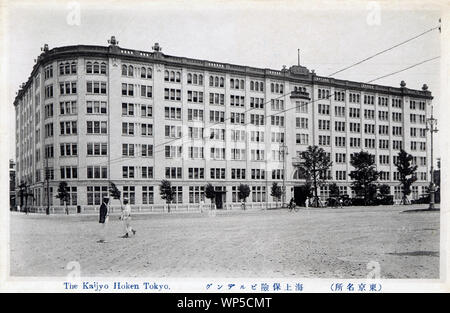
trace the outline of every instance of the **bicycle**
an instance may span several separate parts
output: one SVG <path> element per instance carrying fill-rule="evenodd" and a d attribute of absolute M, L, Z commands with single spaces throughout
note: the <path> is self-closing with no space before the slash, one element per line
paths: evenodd
<path fill-rule="evenodd" d="M 289 213 L 290 212 L 293 210 L 296 212 L 299 211 L 299 207 L 295 205 L 297 204 L 294 203 L 289 203 L 288 206 Z"/>

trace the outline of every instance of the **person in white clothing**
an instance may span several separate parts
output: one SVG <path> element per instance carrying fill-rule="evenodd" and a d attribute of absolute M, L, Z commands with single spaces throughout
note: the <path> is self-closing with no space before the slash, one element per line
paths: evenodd
<path fill-rule="evenodd" d="M 130 224 L 131 218 L 131 207 L 129 203 L 128 199 L 125 198 L 124 201 L 124 206 L 122 210 L 121 217 L 121 221 L 122 219 L 125 231 L 125 235 L 121 237 L 123 238 L 127 238 L 131 236 L 131 232 L 134 236 L 136 232 L 137 231 L 133 229 Z"/>

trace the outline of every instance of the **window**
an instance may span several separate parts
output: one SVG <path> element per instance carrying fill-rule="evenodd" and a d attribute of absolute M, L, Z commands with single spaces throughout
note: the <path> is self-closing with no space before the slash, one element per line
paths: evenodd
<path fill-rule="evenodd" d="M 189 186 L 189 203 L 200 203 L 200 201 L 204 201 L 205 198 L 204 193 L 204 186 Z"/>
<path fill-rule="evenodd" d="M 106 95 L 106 82 L 94 81 L 87 81 L 86 84 L 86 90 L 87 94 L 102 94 Z"/>
<path fill-rule="evenodd" d="M 141 117 L 153 117 L 153 109 L 151 105 L 147 105 L 141 104 Z"/>
<path fill-rule="evenodd" d="M 141 97 L 150 98 L 152 98 L 152 86 L 141 85 Z"/>
<path fill-rule="evenodd" d="M 264 82 L 260 81 L 252 81 L 254 80 L 250 81 L 250 90 L 252 91 L 256 91 L 263 92 L 264 90 Z"/>
<path fill-rule="evenodd" d="M 73 115 L 77 114 L 77 102 L 75 101 L 66 101 L 64 102 L 60 102 L 60 115 Z"/>
<path fill-rule="evenodd" d="M 122 144 L 122 156 L 133 157 L 135 156 L 135 145 L 133 144 Z"/>
<path fill-rule="evenodd" d="M 211 110 L 210 113 L 210 122 L 220 123 L 224 123 L 225 117 L 224 119 L 225 113 L 226 112 L 220 111 L 215 111 Z"/>
<path fill-rule="evenodd" d="M 211 159 L 224 160 L 225 158 L 225 148 L 221 148 L 211 147 L 210 153 L 210 157 Z"/>
<path fill-rule="evenodd" d="M 87 134 L 106 134 L 107 132 L 107 122 L 105 121 L 87 121 Z"/>
<path fill-rule="evenodd" d="M 141 156 L 144 157 L 153 157 L 153 145 L 149 144 L 142 144 L 141 147 Z"/>
<path fill-rule="evenodd" d="M 147 68 L 143 66 L 140 70 L 141 78 L 146 79 L 151 79 L 152 77 L 152 68 L 149 67 Z"/>
<path fill-rule="evenodd" d="M 105 166 L 87 166 L 87 178 L 90 179 L 103 179 L 107 178 L 107 167 Z"/>
<path fill-rule="evenodd" d="M 257 126 L 260 126 L 265 125 L 265 116 L 262 114 L 250 114 L 250 124 Z"/>
<path fill-rule="evenodd" d="M 61 143 L 60 146 L 60 156 L 77 156 L 77 144 L 75 143 Z"/>
<path fill-rule="evenodd" d="M 180 167 L 166 167 L 165 170 L 165 177 L 168 179 L 182 179 L 182 168 Z"/>
<path fill-rule="evenodd" d="M 122 166 L 122 177 L 125 178 L 135 178 L 135 167 L 133 166 Z M 124 196 L 125 198 L 125 195 Z"/>
<path fill-rule="evenodd" d="M 204 157 L 204 147 L 195 147 L 192 146 L 188 147 L 188 157 L 192 159 L 203 159 Z"/>
<path fill-rule="evenodd" d="M 99 143 L 101 142 L 94 143 L 90 142 L 92 143 L 87 143 L 87 155 L 90 156 L 106 156 L 107 154 L 107 143 Z"/>
<path fill-rule="evenodd" d="M 230 115 L 230 123 L 233 124 L 245 124 L 245 113 L 241 113 L 231 112 Z"/>
<path fill-rule="evenodd" d="M 187 76 L 187 84 L 198 85 L 202 86 L 203 84 L 203 76 L 202 74 L 192 73 L 188 73 Z"/>
<path fill-rule="evenodd" d="M 168 82 L 180 82 L 181 80 L 181 73 L 180 71 L 170 70 L 166 70 L 164 74 L 164 80 Z"/>
<path fill-rule="evenodd" d="M 153 177 L 153 167 L 149 166 L 142 166 L 141 169 L 141 178 L 146 179 L 152 179 Z"/>
<path fill-rule="evenodd" d="M 231 160 L 245 160 L 246 158 L 246 149 L 240 149 L 232 148 L 231 151 Z"/>
<path fill-rule="evenodd" d="M 188 168 L 188 179 L 204 179 L 204 168 L 190 168 L 192 167 Z"/>
<path fill-rule="evenodd" d="M 152 186 L 142 186 L 142 204 L 154 204 L 154 187 Z"/>
<path fill-rule="evenodd" d="M 329 115 L 330 113 L 330 105 L 320 104 L 318 104 L 318 113 L 320 114 Z"/>
<path fill-rule="evenodd" d="M 264 98 L 250 97 L 250 108 L 257 109 L 263 109 L 264 107 Z"/>
<path fill-rule="evenodd" d="M 122 135 L 127 135 L 134 136 L 134 123 L 123 122 L 122 125 Z"/>
<path fill-rule="evenodd" d="M 62 82 L 59 84 L 60 88 L 60 95 L 64 95 L 75 94 L 77 93 L 77 89 L 76 82 L 72 82 L 66 81 L 67 82 Z"/>
<path fill-rule="evenodd" d="M 108 186 L 87 186 L 87 204 L 90 205 L 100 205 L 105 197 L 108 197 Z"/>
<path fill-rule="evenodd" d="M 86 106 L 88 115 L 89 114 L 107 114 L 107 105 L 106 101 L 86 101 Z"/>
<path fill-rule="evenodd" d="M 60 122 L 60 135 L 72 135 L 77 134 L 77 121 L 67 121 L 63 122 Z"/>
<path fill-rule="evenodd" d="M 177 120 L 181 120 L 182 117 L 181 108 L 169 107 L 165 107 L 165 119 Z"/>
<path fill-rule="evenodd" d="M 203 121 L 203 110 L 201 109 L 188 109 L 188 121 Z"/>
<path fill-rule="evenodd" d="M 128 65 L 124 64 L 122 66 L 122 76 L 133 77 L 134 75 L 134 67 L 132 65 Z"/>
<path fill-rule="evenodd" d="M 296 144 L 308 145 L 309 143 L 309 134 L 299 133 L 297 133 L 296 136 Z"/>
<path fill-rule="evenodd" d="M 231 171 L 231 179 L 245 179 L 245 168 L 232 168 Z"/>
<path fill-rule="evenodd" d="M 165 146 L 165 157 L 168 158 L 180 158 L 182 154 L 182 146 Z"/>
<path fill-rule="evenodd" d="M 130 103 L 122 103 L 122 116 L 134 116 L 134 104 Z"/>
<path fill-rule="evenodd" d="M 60 169 L 60 178 L 63 179 L 77 179 L 78 177 L 78 168 L 75 166 L 61 166 Z"/>
<path fill-rule="evenodd" d="M 187 101 L 193 103 L 203 103 L 203 92 L 197 91 L 188 90 L 187 93 Z"/>
<path fill-rule="evenodd" d="M 225 168 L 210 168 L 210 178 L 213 179 L 220 179 L 224 180 L 226 175 L 225 174 Z"/>
<path fill-rule="evenodd" d="M 123 198 L 127 198 L 128 199 L 130 204 L 132 205 L 135 204 L 135 186 L 123 186 Z"/>
<path fill-rule="evenodd" d="M 181 138 L 182 136 L 182 128 L 181 126 L 169 125 L 165 125 L 165 137 L 170 138 Z"/>
<path fill-rule="evenodd" d="M 122 83 L 122 96 L 134 96 L 134 86 L 135 85 L 131 84 Z"/>
<path fill-rule="evenodd" d="M 53 77 L 53 67 L 54 66 L 50 65 L 44 68 L 44 79 L 46 80 Z"/>
<path fill-rule="evenodd" d="M 165 88 L 164 91 L 164 99 L 166 100 L 177 101 L 181 101 L 181 89 Z"/>
<path fill-rule="evenodd" d="M 153 136 L 153 124 L 149 124 L 141 123 L 141 136 Z"/>
<path fill-rule="evenodd" d="M 213 75 L 209 76 L 209 86 L 212 87 L 224 87 L 224 77 L 220 76 L 211 76 Z"/>

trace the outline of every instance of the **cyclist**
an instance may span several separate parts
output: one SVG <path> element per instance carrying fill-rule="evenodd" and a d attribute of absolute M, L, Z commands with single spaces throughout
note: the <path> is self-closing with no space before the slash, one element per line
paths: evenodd
<path fill-rule="evenodd" d="M 289 203 L 288 207 L 290 210 L 294 209 L 296 204 L 295 203 L 294 198 L 292 197 Z"/>

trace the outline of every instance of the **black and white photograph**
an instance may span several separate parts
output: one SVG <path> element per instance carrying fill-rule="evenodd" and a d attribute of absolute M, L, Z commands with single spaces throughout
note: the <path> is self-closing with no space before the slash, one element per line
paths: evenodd
<path fill-rule="evenodd" d="M 448 209 L 445 205 L 445 155 L 448 150 L 448 78 L 450 6 L 446 1 L 214 1 L 1 1 L 0 8 L 1 115 L 2 183 L 0 291 L 21 291 L 24 282 L 28 291 L 91 292 L 133 292 L 298 293 L 303 292 L 366 293 L 430 291 L 448 292 Z"/>

